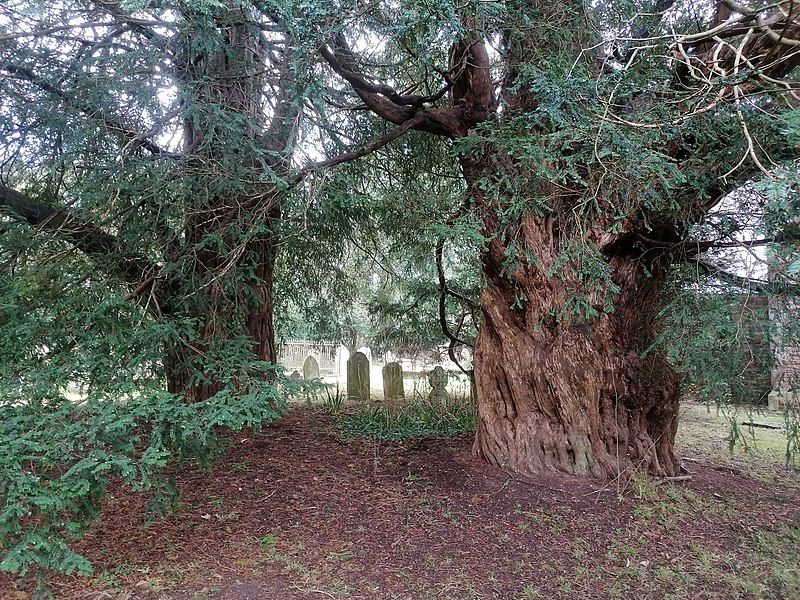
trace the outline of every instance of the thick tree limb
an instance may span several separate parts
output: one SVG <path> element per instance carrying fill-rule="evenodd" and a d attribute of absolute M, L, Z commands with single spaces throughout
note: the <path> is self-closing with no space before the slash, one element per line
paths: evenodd
<path fill-rule="evenodd" d="M 737 74 L 740 69 L 752 69 L 756 78 L 776 80 L 784 77 L 800 64 L 800 3 L 795 0 L 788 1 L 788 11 L 784 12 L 783 6 L 769 5 L 757 10 L 731 0 L 721 0 L 720 5 L 739 15 L 738 19 L 721 23 L 706 32 L 679 37 L 677 43 L 681 58 L 694 76 L 708 83 L 713 79 Z M 699 47 L 703 51 L 691 57 L 683 51 L 686 46 Z M 741 42 L 729 42 L 725 40 L 744 34 Z"/>
<path fill-rule="evenodd" d="M 740 248 L 759 246 L 763 246 L 780 241 L 777 237 L 759 239 L 736 241 L 719 241 L 713 240 L 703 241 L 690 239 L 675 243 L 671 242 L 654 239 L 641 234 L 637 234 L 637 238 L 647 246 L 654 248 L 659 248 L 693 250 L 697 253 L 711 249 Z"/>
<path fill-rule="evenodd" d="M 343 34 L 339 32 L 334 39 L 333 46 L 325 45 L 321 48 L 320 52 L 334 72 L 348 82 L 359 97 L 375 114 L 395 124 L 401 124 L 414 116 L 414 105 L 409 103 L 396 102 L 392 99 L 398 96 L 391 87 L 375 84 L 370 84 L 361 72 L 353 54 L 349 48 Z"/>
<path fill-rule="evenodd" d="M 343 34 L 339 33 L 336 37 L 335 46 L 340 52 L 339 57 L 330 46 L 322 46 L 321 53 L 334 71 L 351 84 L 354 89 L 369 93 L 382 95 L 396 105 L 401 106 L 421 107 L 444 97 L 450 87 L 449 83 L 437 92 L 433 94 L 425 96 L 398 93 L 395 89 L 385 83 L 373 83 L 361 74 L 353 55 L 346 43 Z M 340 59 L 340 55 L 348 65 L 346 67 Z"/>
<path fill-rule="evenodd" d="M 350 84 L 351 88 L 374 114 L 390 122 L 401 125 L 413 118 L 422 118 L 412 128 L 451 138 L 465 136 L 472 126 L 490 117 L 495 106 L 493 88 L 484 84 L 490 81 L 488 54 L 483 43 L 478 41 L 466 43 L 452 54 L 459 63 L 451 71 L 457 73 L 444 87 L 432 95 L 426 96 L 399 93 L 390 86 L 382 83 L 374 83 L 375 78 L 364 74 L 358 60 L 347 44 L 342 32 L 333 37 L 332 43 L 321 46 L 320 52 L 334 72 Z M 439 108 L 426 106 L 444 97 L 450 91 L 451 106 Z"/>
<path fill-rule="evenodd" d="M 128 253 L 118 239 L 92 223 L 79 219 L 66 210 L 38 202 L 8 186 L 0 184 L 0 211 L 37 229 L 50 232 L 88 255 L 104 260 L 112 276 L 118 277 L 134 287 L 156 276 L 160 268 L 141 255 Z"/>

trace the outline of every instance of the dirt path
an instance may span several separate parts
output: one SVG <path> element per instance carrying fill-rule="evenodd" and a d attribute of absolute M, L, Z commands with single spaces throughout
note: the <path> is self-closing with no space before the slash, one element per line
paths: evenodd
<path fill-rule="evenodd" d="M 346 444 L 337 441 L 331 417 L 318 410 L 301 409 L 257 434 L 240 434 L 209 474 L 187 469 L 174 475 L 182 503 L 165 517 L 145 525 L 147 496 L 116 487 L 105 505 L 103 516 L 77 548 L 94 562 L 97 574 L 91 579 L 60 579 L 55 582 L 58 598 L 370 598 L 663 598 L 800 597 L 800 494 L 788 484 L 758 481 L 719 462 L 691 462 L 694 480 L 686 484 L 653 486 L 651 482 L 632 482 L 622 489 L 557 474 L 523 482 L 470 457 L 470 437 L 414 440 L 390 444 L 361 440 Z M 0 579 L 10 598 L 14 589 L 10 579 Z"/>

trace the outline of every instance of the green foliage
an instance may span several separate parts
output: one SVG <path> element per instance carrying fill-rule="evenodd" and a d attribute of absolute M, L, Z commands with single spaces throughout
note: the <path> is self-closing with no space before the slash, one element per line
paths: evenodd
<path fill-rule="evenodd" d="M 47 571 L 89 573 L 90 564 L 68 547 L 98 515 L 98 507 L 110 482 L 123 481 L 131 490 L 152 493 L 151 511 L 164 511 L 176 494 L 160 473 L 171 460 L 192 460 L 204 466 L 226 446 L 223 430 L 256 427 L 280 417 L 290 382 L 275 384 L 275 367 L 254 358 L 247 340 L 234 337 L 209 346 L 206 358 L 217 355 L 213 362 L 194 371 L 197 382 L 213 377 L 225 385 L 208 400 L 188 404 L 183 397 L 163 392 L 164 371 L 160 359 L 165 345 L 193 339 L 196 326 L 191 319 L 159 321 L 144 317 L 133 305 L 120 299 L 114 287 L 94 279 L 84 260 L 68 254 L 39 266 L 23 254 L 17 256 L 15 277 L 0 281 L 0 318 L 6 334 L 0 340 L 0 551 L 3 555 L 0 569 L 23 575 L 32 571 L 43 577 Z"/>
<path fill-rule="evenodd" d="M 580 11 L 565 3 L 495 2 L 362 2 L 324 0 L 57 2 L 10 0 L 0 5 L 0 139 L 0 177 L 45 206 L 60 209 L 114 237 L 114 248 L 87 249 L 3 206 L 0 241 L 0 467 L 2 568 L 23 574 L 35 568 L 84 573 L 90 567 L 67 546 L 93 516 L 110 480 L 121 479 L 134 489 L 155 491 L 153 507 L 169 503 L 172 490 L 157 474 L 171 458 L 206 462 L 222 448 L 221 429 L 255 426 L 278 417 L 289 383 L 278 384 L 273 367 L 256 360 L 253 319 L 274 308 L 264 299 L 274 282 L 279 335 L 328 339 L 380 349 L 413 350 L 442 343 L 441 320 L 464 341 L 474 340 L 480 319 L 476 304 L 489 243 L 501 246 L 498 276 L 509 282 L 528 268 L 569 294 L 548 316 L 556 323 L 597 319 L 612 313 L 619 292 L 684 257 L 674 247 L 646 247 L 647 237 L 670 244 L 691 234 L 725 240 L 751 231 L 776 238 L 768 248 L 787 265 L 780 283 L 790 293 L 798 271 L 797 111 L 776 108 L 767 83 L 752 73 L 727 74 L 700 90 L 680 73 L 666 34 L 701 29 L 709 16 L 682 9 L 658 18 L 664 3 L 627 0 L 593 3 Z M 500 82 L 501 109 L 454 142 L 413 131 L 362 160 L 312 174 L 293 189 L 295 165 L 352 150 L 385 133 L 388 124 L 363 108 L 350 87 L 320 64 L 319 49 L 343 30 L 359 56 L 368 81 L 431 96 L 458 75 L 447 63 L 454 43 L 466 35 L 491 41 L 491 77 Z M 748 399 L 740 321 L 731 317 L 737 301 L 688 269 L 679 271 L 663 316 L 670 321 L 660 340 L 640 339 L 642 353 L 665 349 L 703 399 L 722 402 Z M 475 410 L 467 401 L 443 408 L 417 402 L 399 411 L 377 410 L 337 419 L 344 435 L 397 439 L 417 435 L 450 435 L 475 429 Z M 757 175 L 747 160 L 750 137 L 771 173 L 732 200 L 737 210 L 717 210 L 698 226 L 709 203 Z M 194 402 L 163 392 L 165 380 L 180 370 L 184 387 L 222 388 L 206 400 Z M 707 104 L 726 84 L 759 81 L 745 102 Z M 487 166 L 478 181 L 465 181 L 459 167 L 467 157 Z M 635 281 L 619 281 L 614 261 L 638 260 Z M 507 299 L 522 315 L 529 297 L 513 284 Z M 443 297 L 433 251 L 439 246 L 449 293 Z M 339 391 L 326 397 L 326 410 L 340 415 L 343 398 Z M 444 109 L 449 101 L 445 93 L 413 111 Z M 654 37 L 629 53 L 643 27 Z M 754 334 L 766 343 L 777 332 L 761 325 Z M 780 330 L 787 343 L 797 340 L 797 325 Z M 81 400 L 64 396 L 71 386 L 83 391 Z M 797 446 L 796 423 L 789 440 Z"/>
<path fill-rule="evenodd" d="M 80 403 L 57 397 L 46 403 L 0 404 L 0 546 L 5 554 L 0 569 L 23 575 L 34 567 L 66 573 L 87 573 L 91 571 L 89 563 L 69 550 L 67 543 L 78 537 L 88 523 L 97 516 L 97 506 L 111 481 L 122 480 L 135 491 L 158 488 L 162 483 L 159 473 L 171 458 L 194 459 L 206 465 L 226 444 L 219 427 L 234 429 L 259 426 L 278 417 L 281 403 L 275 387 L 266 385 L 247 394 L 233 394 L 226 390 L 205 401 L 187 405 L 179 396 L 156 391 L 122 398 L 92 397 Z"/>
<path fill-rule="evenodd" d="M 347 395 L 336 385 L 335 391 L 332 387 L 325 388 L 324 392 L 323 405 L 327 413 L 334 415 L 338 415 L 341 411 Z"/>
<path fill-rule="evenodd" d="M 321 180 L 300 210 L 301 218 L 284 222 L 284 234 L 292 241 L 282 254 L 278 279 L 281 336 L 341 340 L 352 348 L 368 344 L 375 350 L 412 351 L 444 343 L 438 316 L 439 289 L 433 251 L 438 240 L 446 240 L 443 265 L 449 288 L 468 299 L 476 300 L 480 284 L 477 261 L 478 249 L 483 241 L 472 213 L 458 214 L 464 199 L 464 186 L 455 174 L 458 170 L 449 148 L 432 138 L 411 134 L 364 160 L 341 166 Z M 465 314 L 462 339 L 471 339 L 475 336 L 473 307 L 447 297 L 447 315 L 453 331 Z M 364 136 L 378 135 L 369 122 Z M 382 167 L 391 163 L 391 172 Z"/>
<path fill-rule="evenodd" d="M 768 374 L 772 366 L 770 343 L 774 327 L 769 318 L 765 302 L 759 298 L 748 300 L 748 295 L 736 293 L 723 294 L 713 290 L 705 292 L 691 288 L 675 292 L 663 310 L 666 327 L 658 343 L 663 345 L 671 359 L 684 374 L 684 384 L 702 400 L 711 403 L 732 402 L 742 404 L 765 403 L 770 386 Z M 766 388 L 754 389 L 753 372 L 767 373 Z"/>
<path fill-rule="evenodd" d="M 451 436 L 474 432 L 477 425 L 477 414 L 471 399 L 465 397 L 454 398 L 445 406 L 433 406 L 422 399 L 418 399 L 397 409 L 379 407 L 353 415 L 342 415 L 337 421 L 340 432 L 345 439 L 359 437 L 369 437 L 384 441 L 396 441 L 410 437 Z"/>

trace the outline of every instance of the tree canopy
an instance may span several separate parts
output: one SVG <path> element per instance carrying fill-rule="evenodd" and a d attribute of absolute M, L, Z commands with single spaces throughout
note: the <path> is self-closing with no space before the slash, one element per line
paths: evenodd
<path fill-rule="evenodd" d="M 798 291 L 798 86 L 800 4 L 695 0 L 391 2 L 226 0 L 8 1 L 0 6 L 0 309 L 0 428 L 1 568 L 23 574 L 33 568 L 87 571 L 90 566 L 69 551 L 68 542 L 91 518 L 110 478 L 121 477 L 137 489 L 170 489 L 157 473 L 170 459 L 209 459 L 220 450 L 219 428 L 256 427 L 279 417 L 295 384 L 278 376 L 276 337 L 332 338 L 354 347 L 366 335 L 376 349 L 474 345 L 478 419 L 475 452 L 494 465 L 525 476 L 553 470 L 606 479 L 641 470 L 660 476 L 680 476 L 683 466 L 674 449 L 682 371 L 695 383 L 706 375 L 719 335 L 736 334 L 715 286 L 793 298 Z M 744 253 L 768 267 L 748 275 L 737 262 Z M 687 296 L 717 309 L 686 317 Z M 77 385 L 86 397 L 77 403 L 63 391 Z"/>

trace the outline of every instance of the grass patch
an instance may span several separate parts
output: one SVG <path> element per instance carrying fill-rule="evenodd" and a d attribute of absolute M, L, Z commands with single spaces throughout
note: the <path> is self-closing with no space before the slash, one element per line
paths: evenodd
<path fill-rule="evenodd" d="M 451 436 L 474 432 L 477 425 L 477 415 L 470 399 L 466 397 L 453 398 L 445 405 L 433 405 L 420 399 L 396 409 L 381 407 L 351 415 L 342 415 L 336 420 L 341 436 L 346 439 L 361 437 L 368 437 L 386 441 L 397 441 L 406 438 L 436 436 Z"/>
<path fill-rule="evenodd" d="M 711 458 L 752 468 L 753 476 L 768 477 L 777 470 L 800 471 L 800 461 L 798 435 L 798 415 L 789 413 L 783 414 L 752 407 L 739 407 L 731 405 L 709 406 L 685 400 L 681 405 L 677 442 L 681 455 Z M 744 423 L 754 422 L 782 427 L 782 429 L 768 429 L 749 426 Z"/>
<path fill-rule="evenodd" d="M 792 526 L 782 526 L 774 529 L 761 530 L 742 538 L 737 547 L 728 549 L 708 549 L 702 542 L 684 547 L 677 555 L 653 554 L 642 542 L 641 530 L 627 528 L 609 542 L 601 566 L 590 569 L 580 577 L 557 576 L 559 581 L 577 585 L 583 583 L 594 589 L 604 591 L 604 597 L 630 598 L 663 596 L 664 600 L 694 600 L 698 598 L 726 598 L 736 599 L 757 598 L 781 600 L 800 598 L 800 573 L 797 565 L 800 558 L 800 529 Z"/>
<path fill-rule="evenodd" d="M 323 406 L 328 414 L 336 415 L 340 414 L 346 398 L 346 395 L 337 385 L 335 389 L 329 387 L 324 390 L 325 395 L 323 399 Z"/>
<path fill-rule="evenodd" d="M 259 546 L 263 548 L 268 548 L 276 544 L 279 541 L 280 537 L 274 534 L 269 534 L 262 537 L 258 539 Z"/>

